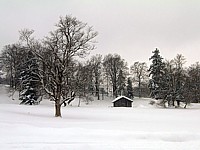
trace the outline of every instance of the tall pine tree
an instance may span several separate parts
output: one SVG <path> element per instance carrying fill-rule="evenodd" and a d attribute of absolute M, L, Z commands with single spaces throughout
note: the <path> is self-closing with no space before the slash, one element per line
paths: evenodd
<path fill-rule="evenodd" d="M 151 95 L 150 95 L 152 98 L 161 99 L 164 97 L 163 92 L 164 87 L 164 83 L 163 79 L 164 71 L 165 64 L 163 63 L 163 59 L 160 55 L 160 51 L 156 48 L 156 50 L 152 52 L 153 54 L 153 56 L 148 60 L 152 60 L 152 64 L 151 64 L 149 69 L 148 71 L 150 72 L 149 75 L 151 77 L 149 85 L 149 90 L 150 88 Z"/>
<path fill-rule="evenodd" d="M 124 72 L 122 71 L 124 70 L 120 70 L 119 73 L 117 80 L 118 78 L 117 82 L 118 92 L 119 95 L 125 95 L 125 83 L 126 77 Z"/>
<path fill-rule="evenodd" d="M 29 50 L 25 56 L 23 63 L 21 65 L 21 71 L 20 76 L 21 74 L 20 81 L 20 95 L 19 100 L 20 98 L 21 102 L 20 104 L 24 104 L 33 105 L 38 104 L 38 99 L 40 95 L 40 87 L 39 70 L 39 66 L 34 54 Z"/>
<path fill-rule="evenodd" d="M 131 100 L 134 96 L 133 95 L 133 90 L 132 81 L 130 77 L 129 76 L 127 83 L 127 97 L 131 98 Z"/>

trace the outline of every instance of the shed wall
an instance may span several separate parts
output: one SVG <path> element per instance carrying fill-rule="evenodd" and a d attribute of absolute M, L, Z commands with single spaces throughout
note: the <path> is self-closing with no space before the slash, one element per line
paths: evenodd
<path fill-rule="evenodd" d="M 122 98 L 114 102 L 114 107 L 132 107 L 132 102 L 124 98 Z"/>

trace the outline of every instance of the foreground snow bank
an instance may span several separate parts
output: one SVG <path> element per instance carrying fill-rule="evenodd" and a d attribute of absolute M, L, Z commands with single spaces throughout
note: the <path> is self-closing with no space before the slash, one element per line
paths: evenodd
<path fill-rule="evenodd" d="M 161 109 L 148 105 L 149 101 L 148 99 L 143 100 L 135 99 L 132 108 L 114 108 L 108 100 L 103 102 L 97 101 L 94 102 L 89 105 L 82 105 L 82 107 L 78 107 L 74 104 L 70 107 L 63 107 L 62 110 L 63 118 L 57 118 L 53 117 L 54 111 L 54 105 L 48 101 L 43 101 L 39 106 L 29 106 L 19 105 L 14 101 L 5 102 L 7 96 L 2 93 L 0 97 L 0 149 L 4 150 L 51 150 L 119 150 L 126 149 L 131 150 L 135 149 L 144 150 L 150 149 L 155 150 L 197 150 L 200 146 L 200 118 L 199 120 L 200 109 L 195 108 L 187 109 Z"/>
<path fill-rule="evenodd" d="M 125 149 L 170 149 L 191 150 L 198 149 L 200 145 L 200 131 L 199 127 L 200 125 L 199 116 L 200 110 L 196 109 L 181 109 L 177 110 L 171 109 L 154 109 L 132 108 L 114 108 L 108 107 L 104 108 L 90 107 L 73 107 L 63 108 L 62 112 L 63 114 L 63 118 L 53 118 L 53 106 L 49 105 L 29 106 L 25 106 L 13 104 L 0 104 L 0 144 L 2 150 L 17 149 L 24 150 L 28 149 L 33 150 L 37 149 L 42 150 L 46 149 L 50 150 L 73 149 L 75 150 L 80 149 L 91 150 L 95 149 L 100 150 L 112 149 L 116 150 Z"/>

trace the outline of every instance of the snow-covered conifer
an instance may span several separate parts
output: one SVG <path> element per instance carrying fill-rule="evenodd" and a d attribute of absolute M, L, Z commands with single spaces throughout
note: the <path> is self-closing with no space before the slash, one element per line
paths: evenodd
<path fill-rule="evenodd" d="M 127 92 L 127 97 L 131 98 L 131 100 L 134 96 L 133 95 L 133 90 L 132 81 L 130 77 L 129 76 L 127 83 L 127 88 L 126 86 Z"/>
<path fill-rule="evenodd" d="M 165 64 L 163 63 L 163 59 L 160 55 L 160 51 L 156 48 L 155 52 L 154 50 L 153 52 L 153 56 L 149 59 L 152 60 L 152 64 L 151 64 L 149 69 L 148 71 L 150 72 L 149 75 L 151 78 L 149 83 L 149 87 L 151 92 L 151 97 L 154 98 L 158 99 L 163 98 L 163 91 L 162 91 L 164 87 L 163 86 L 163 77 Z"/>
<path fill-rule="evenodd" d="M 40 79 L 38 75 L 39 71 L 39 66 L 36 59 L 34 54 L 30 51 L 26 54 L 22 64 L 21 63 L 20 80 L 20 95 L 19 100 L 20 98 L 21 102 L 20 104 L 25 104 L 34 105 L 39 103 L 38 99 L 40 95 Z"/>

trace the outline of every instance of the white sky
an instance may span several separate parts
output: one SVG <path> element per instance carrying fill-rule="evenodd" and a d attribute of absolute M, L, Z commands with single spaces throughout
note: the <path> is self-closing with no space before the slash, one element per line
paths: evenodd
<path fill-rule="evenodd" d="M 168 59 L 172 59 L 178 54 L 183 54 L 187 60 L 187 66 L 200 60 L 200 0 L 0 0 L 0 49 L 2 49 L 4 45 L 17 42 L 19 34 L 18 31 L 24 28 L 35 29 L 35 38 L 42 38 L 47 35 L 49 31 L 53 30 L 54 26 L 58 21 L 60 16 L 71 15 L 76 17 L 80 20 L 87 23 L 100 33 L 97 38 L 98 43 L 97 48 L 92 54 L 99 53 L 104 55 L 110 53 L 118 53 L 131 65 L 136 61 L 144 61 L 148 63 L 153 50 L 157 47 L 159 48 L 163 57 Z"/>

